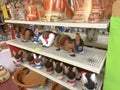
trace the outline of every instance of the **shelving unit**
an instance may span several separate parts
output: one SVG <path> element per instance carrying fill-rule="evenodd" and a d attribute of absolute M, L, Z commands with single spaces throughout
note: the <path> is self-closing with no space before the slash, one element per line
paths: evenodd
<path fill-rule="evenodd" d="M 94 72 L 99 74 L 102 68 L 105 61 L 106 53 L 106 51 L 105 50 L 101 50 L 93 48 L 84 47 L 84 49 L 85 53 L 83 55 L 77 54 L 76 53 L 76 57 L 73 57 L 69 56 L 67 52 L 63 50 L 59 51 L 56 51 L 56 49 L 53 45 L 53 47 L 45 48 L 40 45 L 36 45 L 32 42 L 29 42 L 25 43 L 20 41 L 22 40 L 18 39 L 13 40 L 7 41 L 8 44 L 19 48 L 27 50 L 33 52 L 49 57 L 54 59 L 57 60 L 73 65 L 87 70 Z M 92 61 L 89 61 L 89 59 L 92 59 Z"/>
<path fill-rule="evenodd" d="M 51 75 L 50 75 L 47 73 L 46 72 L 44 67 L 41 69 L 37 69 L 34 67 L 32 67 L 26 64 L 21 64 L 24 66 L 42 75 L 45 76 L 53 81 L 56 81 L 58 83 L 71 90 L 82 90 L 82 85 L 80 81 L 77 81 L 75 86 L 72 86 L 67 83 L 67 80 L 65 76 L 64 77 L 64 78 L 60 80 L 56 78 L 55 73 L 54 73 Z M 103 78 L 98 76 L 97 79 L 98 77 L 98 86 L 96 90 L 101 90 L 101 89 Z"/>
<path fill-rule="evenodd" d="M 32 42 L 23 43 L 20 39 L 13 39 L 15 40 L 11 40 L 7 41 L 8 44 L 16 47 L 30 51 L 36 53 L 49 57 L 56 60 L 61 61 L 65 63 L 67 63 L 80 68 L 97 73 L 99 77 L 99 75 L 103 67 L 105 61 L 106 55 L 106 50 L 96 49 L 97 48 L 84 47 L 84 49 L 85 53 L 83 55 L 79 54 L 76 54 L 76 57 L 72 57 L 68 55 L 66 51 L 62 50 L 60 51 L 56 51 L 56 48 L 54 46 L 48 47 L 50 48 L 45 48 L 40 45 L 36 45 Z M 72 21 L 70 20 L 65 20 L 57 22 L 50 22 L 32 21 L 28 21 L 10 20 L 5 20 L 5 23 L 18 24 L 26 24 L 41 25 L 45 25 L 60 26 L 73 27 L 90 28 L 94 28 L 105 29 L 107 28 L 109 24 L 109 20 L 104 20 L 103 22 L 97 23 L 72 23 Z M 82 86 L 80 81 L 74 86 L 72 86 L 68 85 L 66 80 L 65 77 L 61 80 L 57 80 L 59 79 L 55 78 L 55 74 L 50 75 L 46 73 L 44 68 L 40 69 L 40 70 L 30 66 L 28 64 L 24 63 L 22 65 L 41 74 L 54 81 L 68 88 L 68 89 L 75 90 L 82 90 Z M 103 79 L 104 75 L 103 77 L 98 78 L 98 86 L 96 90 L 101 90 Z M 92 44 L 91 45 L 92 47 Z"/>

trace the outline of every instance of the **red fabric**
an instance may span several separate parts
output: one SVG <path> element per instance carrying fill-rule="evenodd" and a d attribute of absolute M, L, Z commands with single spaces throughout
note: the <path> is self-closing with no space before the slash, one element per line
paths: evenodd
<path fill-rule="evenodd" d="M 20 51 L 18 50 L 22 50 L 18 48 L 11 45 L 8 45 L 12 56 L 13 56 L 13 51 L 18 52 Z"/>

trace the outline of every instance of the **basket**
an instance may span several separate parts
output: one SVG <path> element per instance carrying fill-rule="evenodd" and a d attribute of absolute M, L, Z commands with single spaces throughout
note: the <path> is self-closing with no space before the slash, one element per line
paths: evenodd
<path fill-rule="evenodd" d="M 10 77 L 10 74 L 8 70 L 6 69 L 1 65 L 0 66 L 0 83 L 6 82 Z"/>
<path fill-rule="evenodd" d="M 13 76 L 13 80 L 15 83 L 16 84 L 21 87 L 26 88 L 28 90 L 40 90 L 39 86 L 40 87 L 41 86 L 45 86 L 47 81 L 47 78 L 29 69 L 25 67 L 22 67 L 17 70 L 15 72 Z"/>

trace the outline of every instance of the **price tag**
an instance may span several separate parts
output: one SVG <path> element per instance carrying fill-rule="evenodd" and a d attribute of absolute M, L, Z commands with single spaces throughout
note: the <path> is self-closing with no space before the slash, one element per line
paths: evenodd
<path fill-rule="evenodd" d="M 41 48 L 35 48 L 35 51 L 41 51 Z"/>

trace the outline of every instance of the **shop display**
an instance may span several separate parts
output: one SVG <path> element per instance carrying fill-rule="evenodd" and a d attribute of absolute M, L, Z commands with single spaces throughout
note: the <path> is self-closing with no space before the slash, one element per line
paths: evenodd
<path fill-rule="evenodd" d="M 82 0 L 73 0 L 69 1 L 65 0 L 58 1 L 60 0 L 44 0 L 46 1 L 38 0 L 40 1 L 32 0 L 24 0 L 24 2 L 22 1 L 17 1 L 16 3 L 12 2 L 8 3 L 7 7 L 8 7 L 11 18 L 11 19 L 20 20 L 34 21 L 39 20 L 46 22 L 53 22 L 62 20 L 67 19 L 72 19 L 73 22 L 88 22 L 92 23 L 99 22 L 103 21 L 105 19 L 109 19 L 111 17 L 111 13 L 112 5 L 113 4 L 115 0 Z"/>
<path fill-rule="evenodd" d="M 79 33 L 75 33 L 74 36 L 76 37 L 72 37 L 72 35 L 66 35 L 62 33 L 64 32 L 56 33 L 52 32 L 51 27 L 49 30 L 45 31 L 39 33 L 39 28 L 37 32 L 36 27 L 34 30 L 29 27 L 29 31 L 31 30 L 33 35 L 32 37 L 28 39 L 29 35 L 30 37 L 30 33 L 31 32 L 24 31 L 20 40 L 19 38 L 9 41 L 8 40 L 8 44 L 31 52 L 25 59 L 25 62 L 22 63 L 22 65 L 41 74 L 42 75 L 72 90 L 78 90 L 86 88 L 90 89 L 90 88 L 98 90 L 101 90 L 102 82 L 103 84 L 103 79 L 99 77 L 96 76 L 98 75 L 91 74 L 90 77 L 93 77 L 92 87 L 89 87 L 89 80 L 79 69 L 84 69 L 88 71 L 87 73 L 91 72 L 95 73 L 100 74 L 105 61 L 106 54 L 106 50 L 101 50 L 94 48 L 84 46 L 84 42 L 81 36 L 79 31 L 75 31 Z M 40 1 L 40 5 L 36 4 L 37 0 L 24 0 L 25 2 L 25 8 L 30 10 L 27 13 L 26 20 L 29 20 L 27 21 L 23 20 L 25 21 L 14 20 L 11 22 L 8 21 L 7 23 L 18 23 L 23 24 L 46 25 L 45 27 L 64 26 L 67 28 L 76 27 L 85 28 L 97 28 L 102 29 L 108 27 L 108 25 L 102 20 L 105 18 L 104 15 L 103 4 L 104 6 L 103 0 L 71 0 L 72 3 L 73 1 L 73 7 L 71 2 L 70 6 L 67 0 L 43 0 L 38 0 Z M 89 35 L 92 35 L 88 38 L 93 41 L 91 37 L 95 37 L 93 33 Z M 87 78 L 88 81 L 88 82 L 80 82 Z M 42 58 L 43 62 L 38 63 Z M 55 31 L 59 30 L 59 29 L 55 27 Z M 98 85 L 93 85 L 93 82 L 95 83 L 94 84 L 98 83 Z M 30 39 L 34 37 L 34 41 Z M 81 23 L 74 23 L 75 22 L 83 22 Z M 39 45 L 39 42 L 42 43 L 42 45 Z M 25 35 L 25 32 L 27 32 L 27 35 Z M 97 78 L 97 81 L 93 81 Z M 67 65 L 66 66 L 64 69 L 64 65 Z M 71 31 L 73 35 L 74 32 Z M 45 47 L 50 47 L 48 48 L 43 48 Z M 22 39 L 23 42 L 21 42 L 21 39 Z M 71 20 L 72 17 L 73 22 Z M 97 29 L 95 29 L 94 30 L 90 30 L 93 31 Z M 35 30 L 34 34 L 33 32 Z M 24 38 L 27 37 L 27 39 Z M 74 12 L 74 17 L 73 15 Z M 89 22 L 91 23 L 86 23 Z M 33 44 L 36 43 L 38 44 Z M 57 51 L 54 50 L 56 49 Z M 67 51 L 68 53 L 65 52 Z M 40 68 L 42 69 L 37 69 Z"/>

